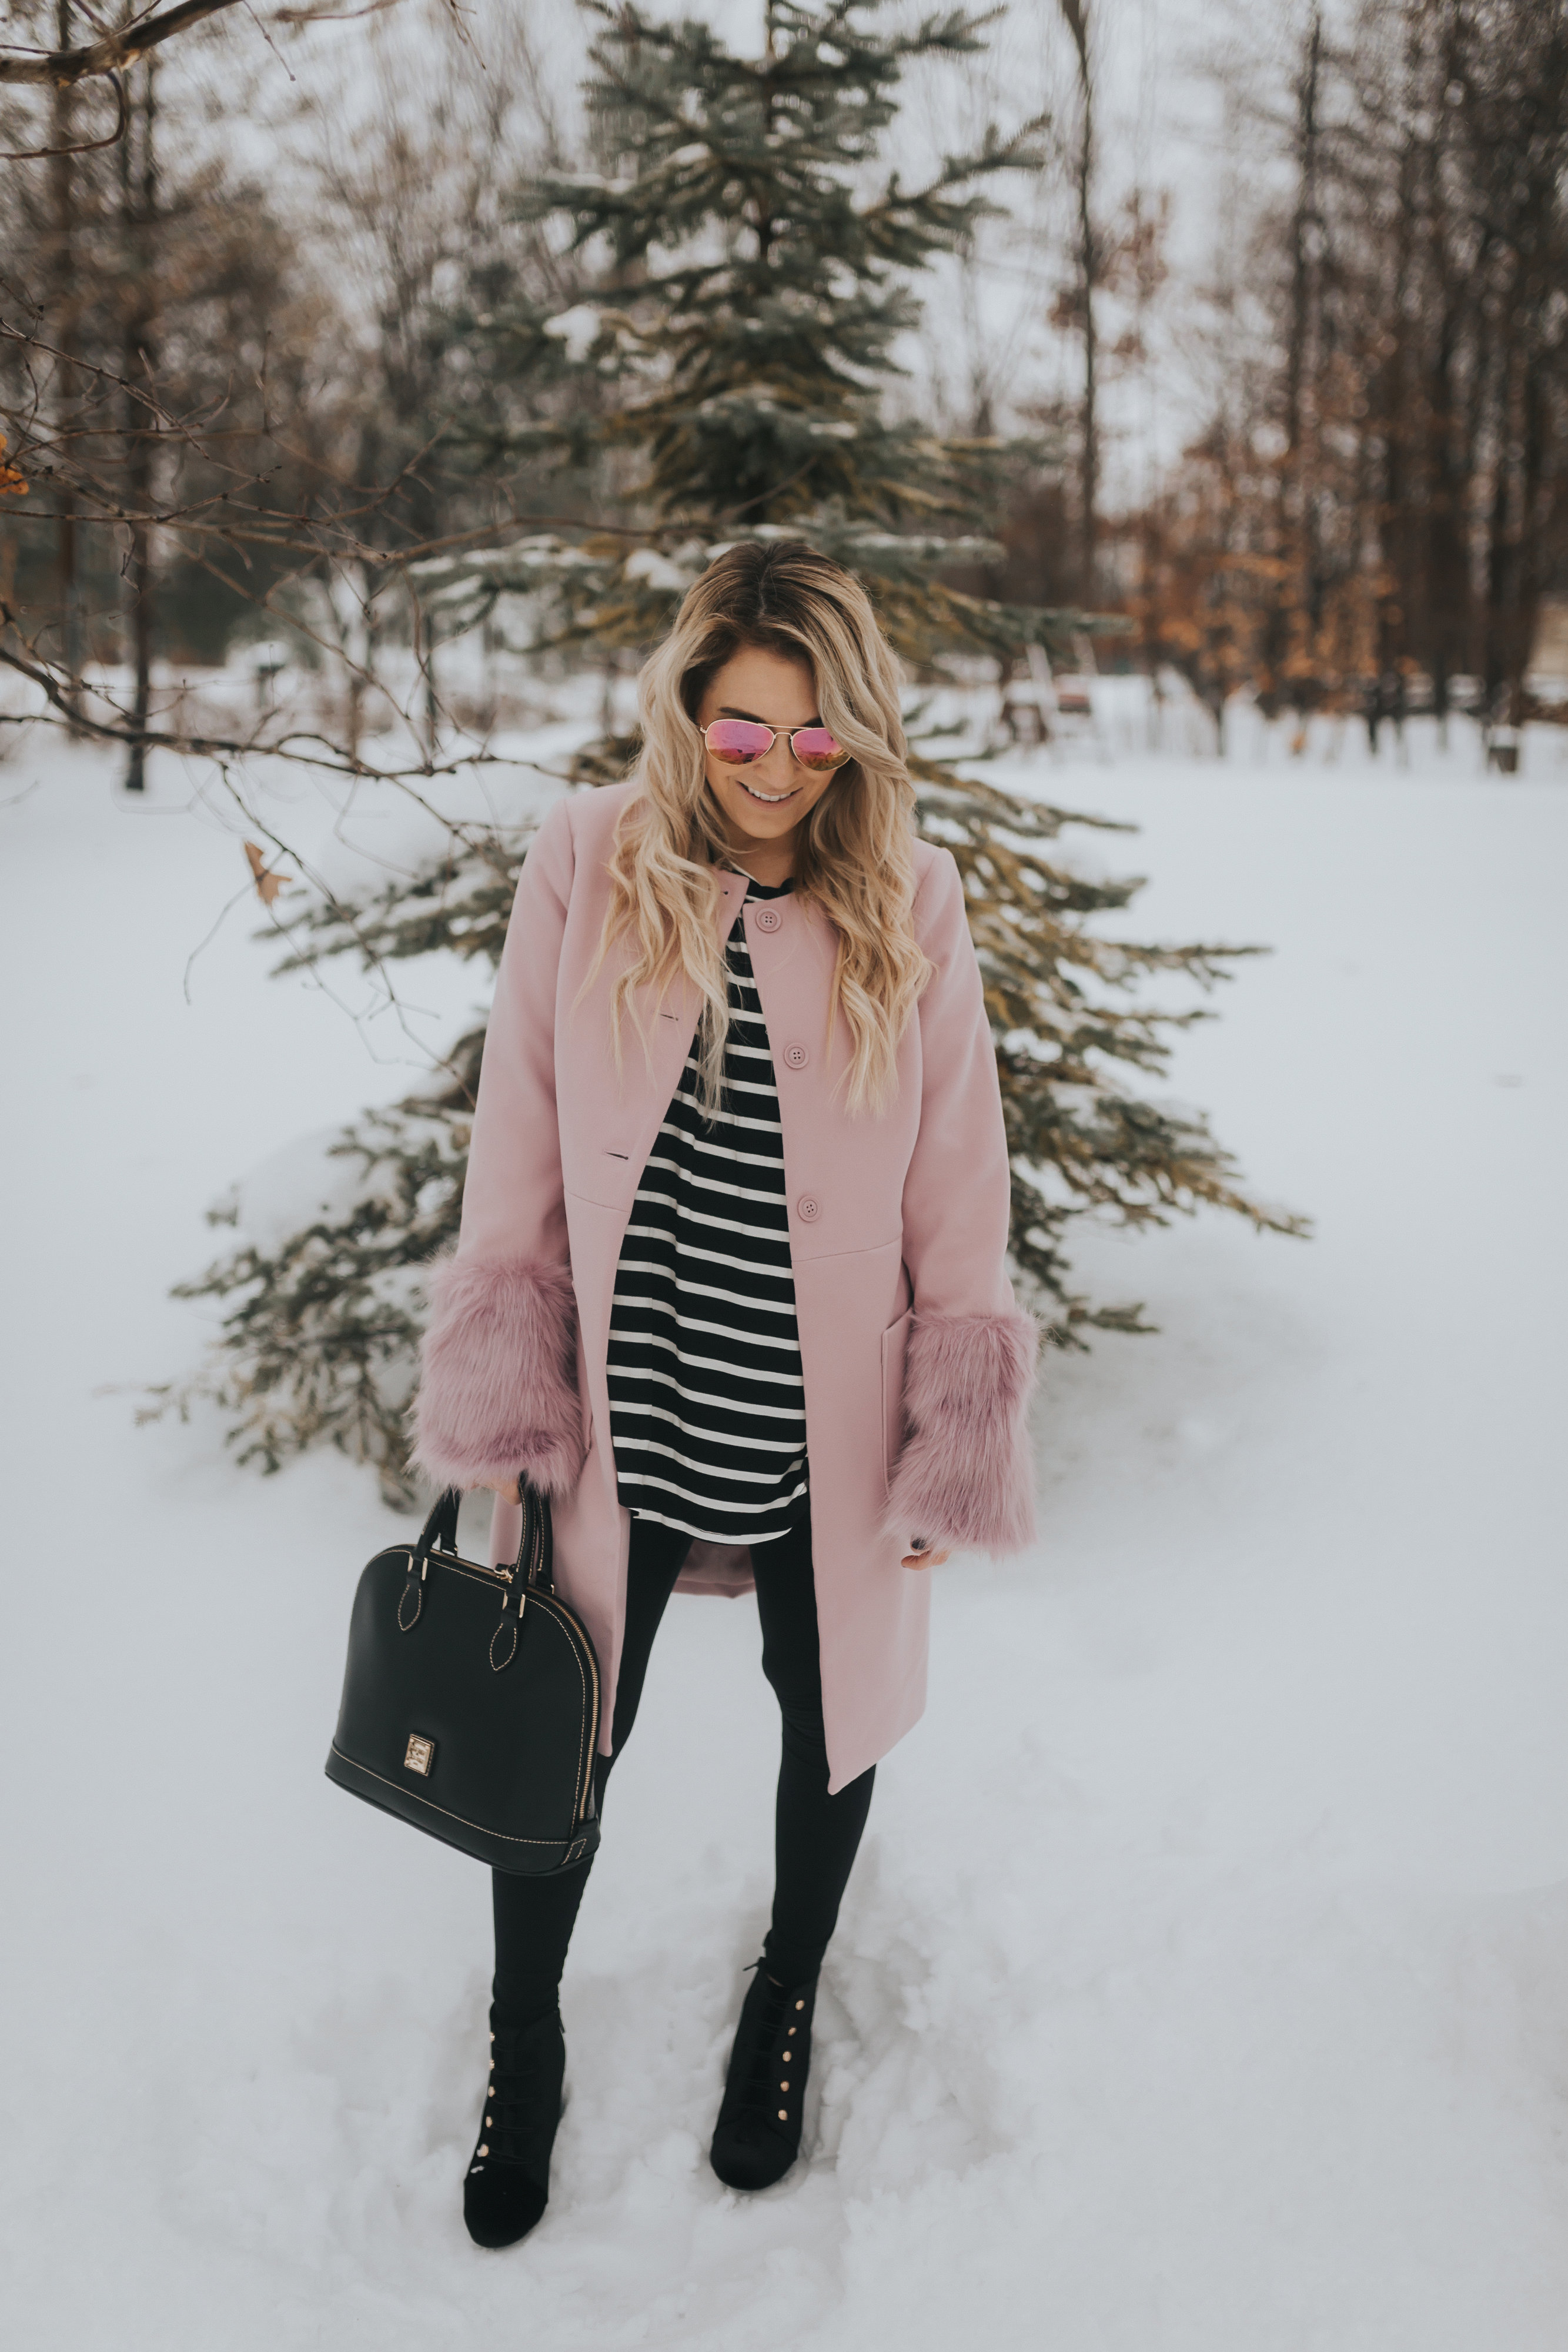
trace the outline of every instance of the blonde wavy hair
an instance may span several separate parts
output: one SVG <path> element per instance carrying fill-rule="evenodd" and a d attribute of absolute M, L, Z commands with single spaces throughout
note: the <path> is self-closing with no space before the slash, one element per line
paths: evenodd
<path fill-rule="evenodd" d="M 710 1113 L 719 1106 L 729 1013 L 725 954 L 717 919 L 720 870 L 733 864 L 720 810 L 708 786 L 696 713 L 714 673 L 741 647 L 762 647 L 810 665 L 821 719 L 852 755 L 805 820 L 794 887 L 825 913 L 838 939 L 829 1011 L 829 1038 L 841 1010 L 852 1039 L 844 1094 L 849 1108 L 883 1108 L 894 1094 L 896 1049 L 932 969 L 914 936 L 913 788 L 907 772 L 897 667 L 865 592 L 852 574 L 801 541 L 738 544 L 724 552 L 689 589 L 670 635 L 644 665 L 638 684 L 643 748 L 635 774 L 639 788 L 622 814 L 610 862 L 612 891 L 594 970 L 616 940 L 630 932 L 637 953 L 612 985 L 611 1015 L 619 1067 L 622 1007 L 650 983 L 660 999 L 683 976 L 699 992 L 701 1100 Z"/>

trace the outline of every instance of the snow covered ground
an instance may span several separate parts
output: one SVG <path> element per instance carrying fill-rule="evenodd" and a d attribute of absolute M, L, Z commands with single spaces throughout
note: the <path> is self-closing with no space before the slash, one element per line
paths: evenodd
<path fill-rule="evenodd" d="M 1092 1235 L 1080 1262 L 1100 1297 L 1145 1299 L 1163 1334 L 1049 1365 L 1039 1423 L 1044 1538 L 1031 1557 L 940 1573 L 929 1717 L 885 1767 L 822 2000 L 808 2165 L 753 2202 L 721 2190 L 703 2156 L 741 1979 L 765 1919 L 774 1726 L 749 1604 L 686 1601 L 671 1612 L 584 1913 L 566 1995 L 570 2092 L 545 2226 L 506 2256 L 470 2249 L 457 2205 L 481 2080 L 488 1890 L 478 1868 L 344 1798 L 322 1779 L 354 1576 L 390 1525 L 365 1475 L 327 1457 L 262 1482 L 231 1466 L 211 1422 L 135 1429 L 134 1391 L 191 1367 L 203 1317 L 165 1294 L 214 1247 L 201 1213 L 248 1165 L 407 1083 L 386 1023 L 362 1031 L 307 984 L 267 981 L 248 902 L 186 963 L 245 877 L 237 833 L 171 768 L 131 811 L 95 756 L 26 745 L 0 772 L 0 932 L 7 1011 L 5 1679 L 0 1731 L 7 1811 L 0 2143 L 5 2342 L 19 2351 L 433 2352 L 465 2345 L 929 2352 L 964 2342 L 1090 2352 L 1563 2352 L 1568 2312 L 1568 1597 L 1562 1526 L 1568 765 L 1542 737 L 1518 782 L 1481 782 L 1471 746 L 1372 768 L 1355 742 L 1294 762 L 1239 727 L 1229 763 L 1131 752 L 1123 727 L 1107 759 L 1018 765 L 1024 786 L 1140 823 L 1138 840 L 1078 835 L 1079 855 L 1152 875 L 1136 929 L 1272 942 L 1182 1050 L 1175 1089 L 1210 1108 L 1256 1187 L 1317 1219 L 1306 1244 L 1208 1219 L 1141 1244 Z M 434 973 L 421 993 L 438 1026 L 470 1001 L 473 976 Z"/>

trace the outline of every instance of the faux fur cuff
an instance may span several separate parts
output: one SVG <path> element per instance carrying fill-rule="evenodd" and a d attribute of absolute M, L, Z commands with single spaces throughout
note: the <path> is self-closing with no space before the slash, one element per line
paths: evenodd
<path fill-rule="evenodd" d="M 422 1382 L 414 1411 L 414 1462 L 437 1486 L 464 1487 L 523 1474 L 535 1486 L 563 1497 L 575 1488 L 584 1456 L 582 1410 L 576 1386 L 576 1309 L 570 1269 L 565 1265 L 447 1258 L 437 1262 L 428 1281 L 433 1311 L 422 1350 Z"/>
<path fill-rule="evenodd" d="M 957 1316 L 915 1315 L 911 1327 L 904 1368 L 905 1441 L 893 1477 L 886 1529 L 903 1539 L 923 1536 L 937 1548 L 973 1547 L 999 1554 L 1019 1549 L 1034 1538 L 1033 1486 L 1028 1432 L 1028 1408 L 1033 1384 L 1040 1334 L 1031 1317 L 1015 1314 Z"/>

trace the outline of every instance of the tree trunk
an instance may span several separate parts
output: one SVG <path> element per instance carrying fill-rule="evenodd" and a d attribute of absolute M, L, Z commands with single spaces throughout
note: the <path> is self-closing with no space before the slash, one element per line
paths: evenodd
<path fill-rule="evenodd" d="M 1318 545 L 1317 466 L 1321 405 L 1319 395 L 1322 254 L 1324 226 L 1320 183 L 1320 105 L 1323 62 L 1322 20 L 1315 7 L 1306 34 L 1297 91 L 1297 194 L 1291 226 L 1291 321 L 1286 364 L 1285 407 L 1286 448 L 1281 483 L 1289 586 L 1295 607 L 1285 626 L 1306 630 L 1308 651 L 1321 616 L 1322 585 Z M 1304 705 L 1304 687 L 1297 687 L 1297 707 Z"/>
<path fill-rule="evenodd" d="M 1083 371 L 1080 414 L 1080 594 L 1084 605 L 1092 606 L 1097 597 L 1097 520 L 1099 475 L 1096 293 L 1099 280 L 1099 248 L 1094 230 L 1092 205 L 1095 166 L 1093 86 L 1086 0 L 1059 0 L 1074 47 L 1080 86 L 1080 134 L 1073 171 L 1076 214 L 1076 261 L 1079 281 L 1080 322 L 1083 347 Z"/>
<path fill-rule="evenodd" d="M 136 385 L 151 383 L 156 366 L 155 334 L 154 231 L 158 196 L 155 145 L 154 61 L 149 57 L 142 69 L 140 174 L 132 152 L 134 110 L 120 149 L 121 212 L 127 257 L 132 274 L 128 289 L 122 373 L 126 380 L 126 480 L 131 543 L 126 574 L 128 619 L 133 665 L 132 733 L 125 778 L 126 790 L 140 793 L 145 789 L 146 738 L 150 711 L 155 586 L 149 517 L 152 502 L 154 421 L 151 410 L 137 397 Z"/>
<path fill-rule="evenodd" d="M 76 163 L 69 151 L 73 139 L 73 89 L 63 83 L 55 88 L 51 110 L 55 342 L 59 352 L 57 408 L 61 437 L 68 445 L 68 464 L 60 469 L 57 482 L 57 557 L 61 661 L 66 674 L 64 694 L 68 711 L 76 713 L 83 663 L 77 502 L 69 483 L 69 440 L 73 431 L 77 383 L 71 359 L 78 334 L 76 268 Z M 72 45 L 72 0 L 57 0 L 57 39 L 62 52 Z"/>

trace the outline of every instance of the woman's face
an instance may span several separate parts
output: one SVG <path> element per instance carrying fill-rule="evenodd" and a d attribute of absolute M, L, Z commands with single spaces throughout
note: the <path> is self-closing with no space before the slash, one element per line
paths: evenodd
<path fill-rule="evenodd" d="M 783 845 L 833 785 L 840 772 L 808 771 L 792 757 L 788 730 L 823 724 L 817 708 L 814 677 L 809 662 L 759 647 L 742 647 L 711 677 L 696 713 L 696 723 L 704 729 L 721 717 L 751 719 L 780 730 L 769 751 L 743 767 L 722 762 L 704 748 L 706 782 L 726 822 L 730 848 L 742 858 L 749 847 Z"/>

